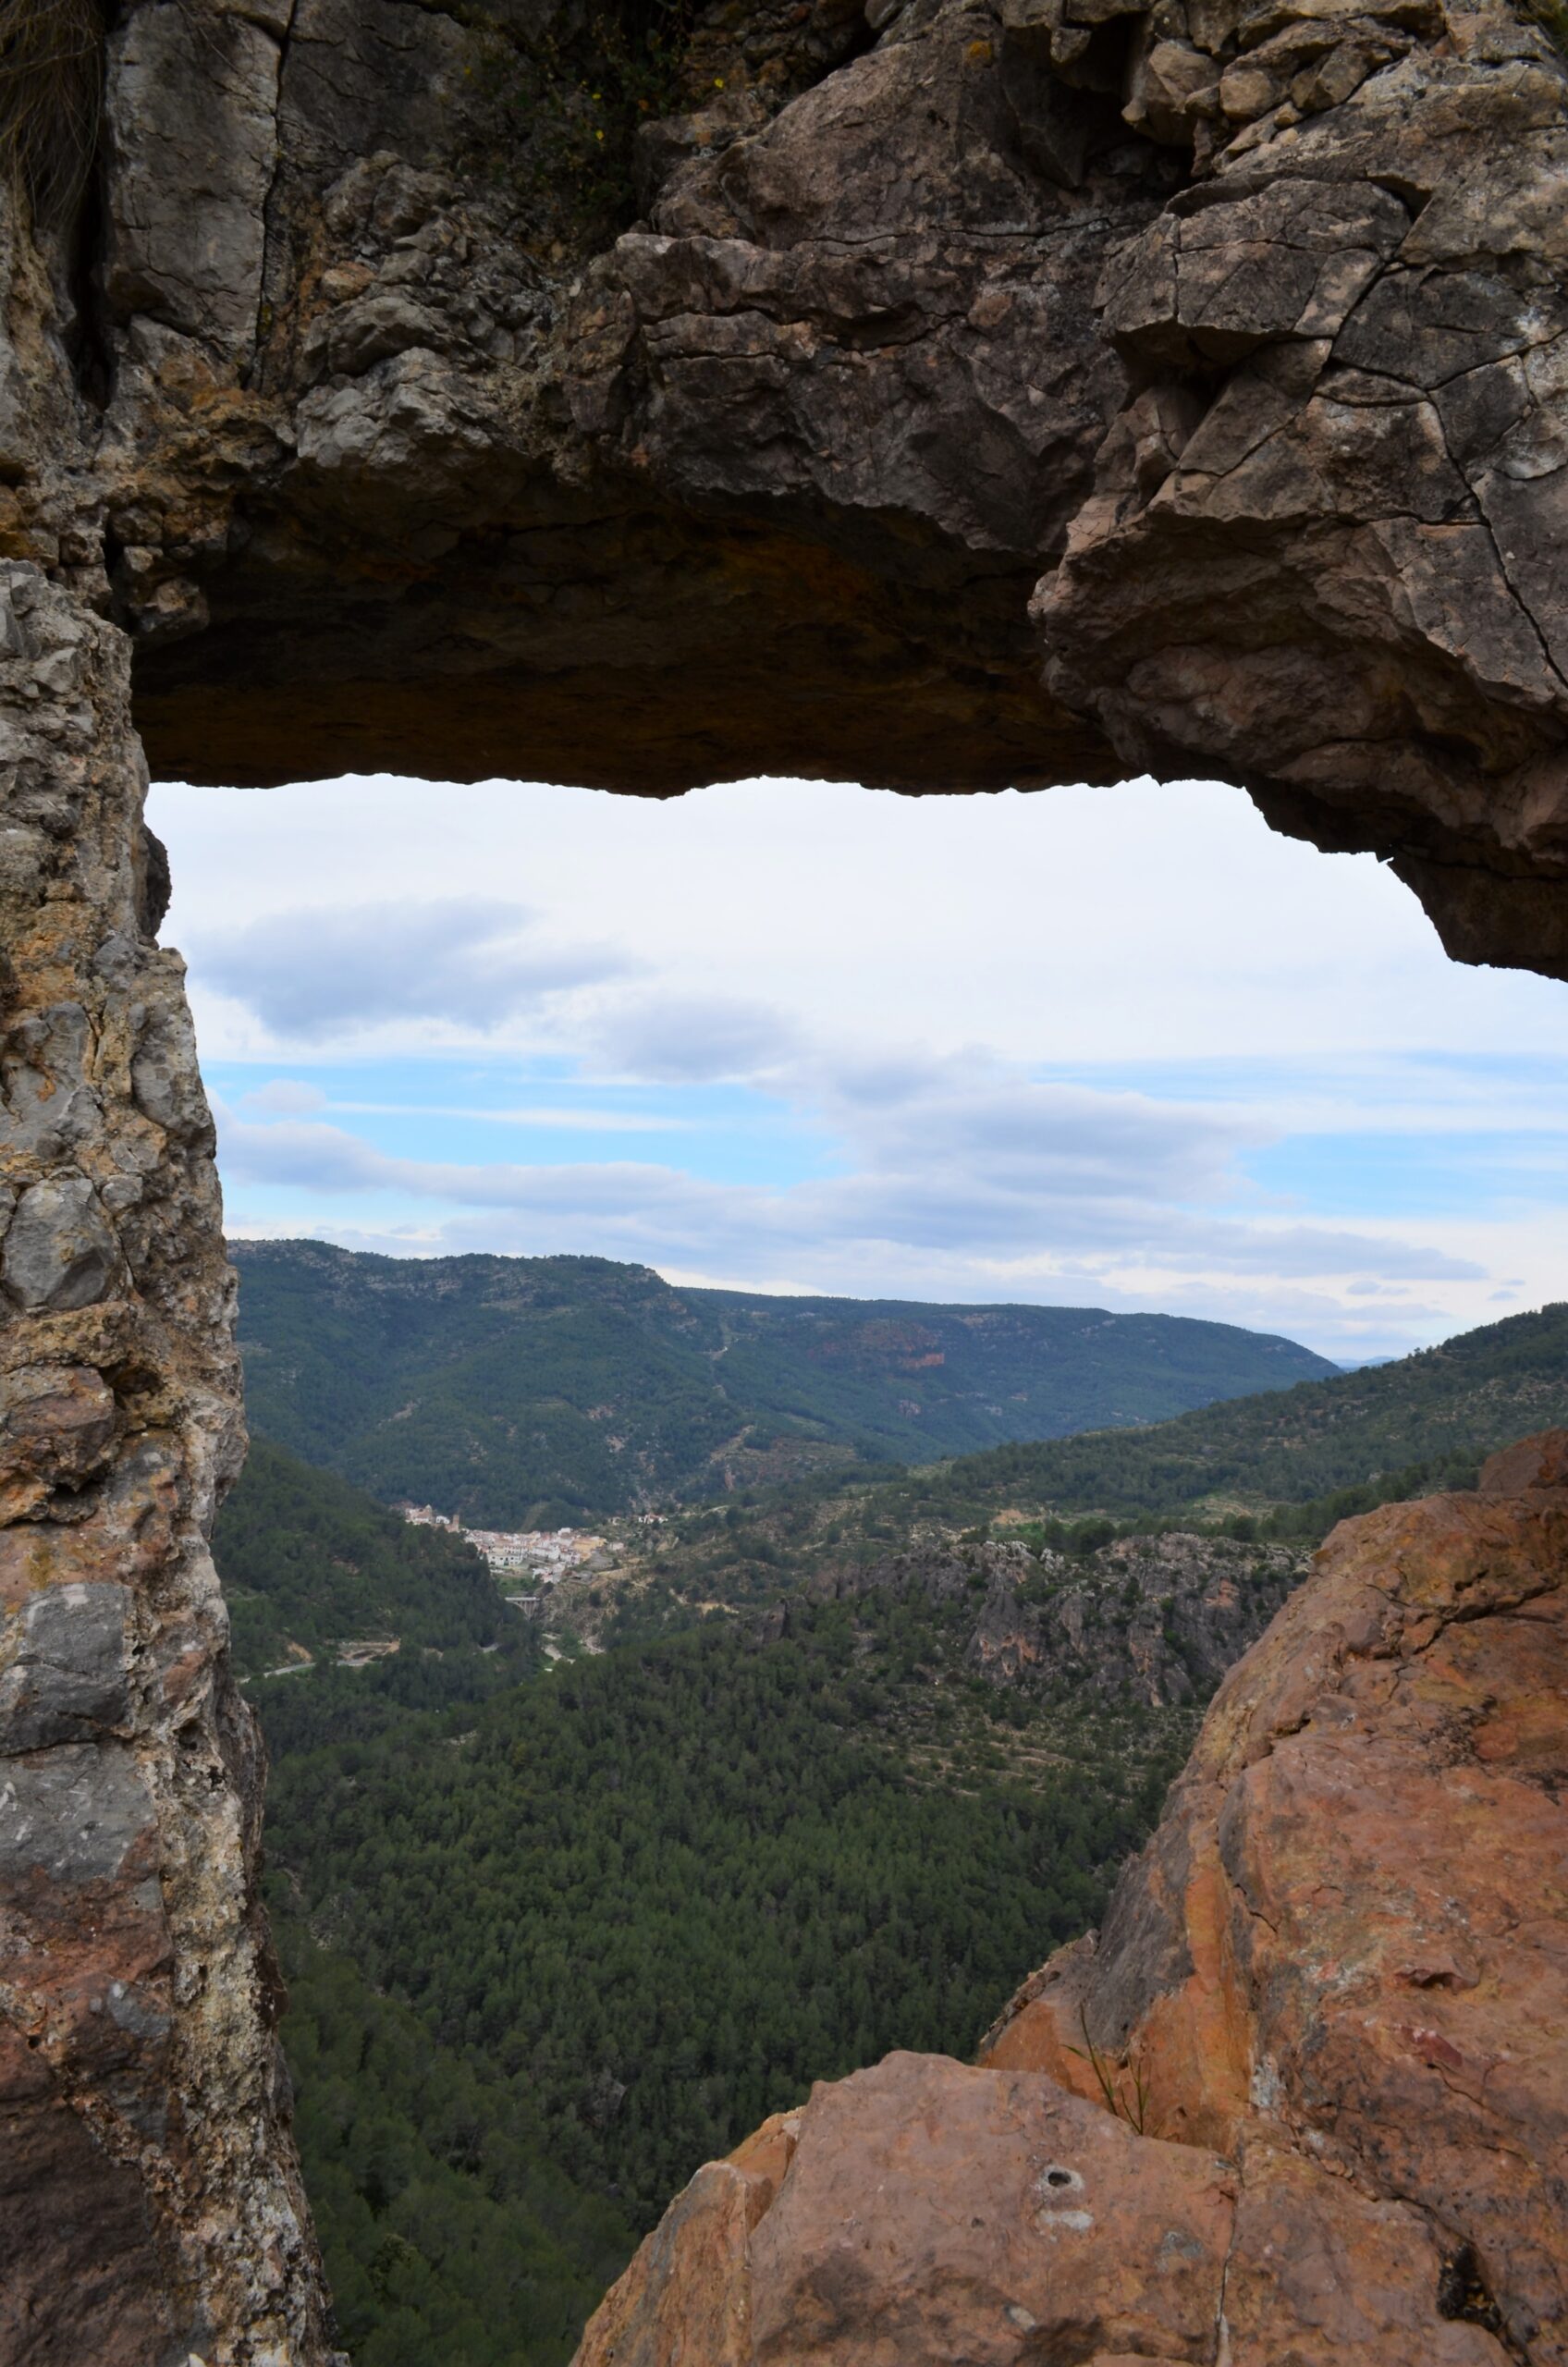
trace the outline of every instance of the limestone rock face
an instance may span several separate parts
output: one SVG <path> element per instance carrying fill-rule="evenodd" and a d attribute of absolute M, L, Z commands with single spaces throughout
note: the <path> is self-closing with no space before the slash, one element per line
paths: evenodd
<path fill-rule="evenodd" d="M 505 6 L 480 23 L 401 0 L 127 0 L 108 43 L 104 202 L 55 273 L 53 336 L 82 407 L 69 525 L 0 488 L 0 548 L 58 566 L 132 633 L 136 714 L 158 770 L 245 783 L 386 767 L 443 776 L 540 775 L 655 794 L 766 769 L 946 790 L 1156 773 L 1239 780 L 1281 829 L 1387 856 L 1424 900 L 1453 953 L 1568 973 L 1568 601 L 1562 568 L 1568 252 L 1562 227 L 1568 65 L 1507 0 L 834 0 L 693 9 L 684 53 L 644 113 L 622 181 L 598 188 L 568 9 Z"/>
<path fill-rule="evenodd" d="M 157 861 L 141 825 L 145 771 L 130 721 L 127 638 L 78 595 L 77 413 L 55 346 L 43 274 L 13 251 L 8 435 L 55 541 L 54 564 L 0 558 L 0 2360 L 24 2367 L 316 2367 L 328 2356 L 319 2265 L 288 2132 L 287 2082 L 274 2030 L 278 1990 L 254 1888 L 263 1770 L 252 1723 L 227 1671 L 226 1614 L 205 1541 L 219 1491 L 237 1471 L 244 1442 L 212 1128 L 196 1068 L 179 956 L 154 943 Z"/>
<path fill-rule="evenodd" d="M 1171 1532 L 1120 1539 L 1087 1555 L 1032 1554 L 1020 1543 L 922 1547 L 873 1564 L 828 1564 L 814 1575 L 808 1591 L 820 1599 L 850 1600 L 873 1593 L 960 1606 L 973 1620 L 963 1656 L 976 1674 L 994 1686 L 1028 1688 L 1037 1679 L 1113 1698 L 1127 1692 L 1153 1707 L 1184 1704 L 1207 1694 L 1253 1640 L 1305 1573 L 1306 1556 L 1297 1549 Z M 788 1625 L 789 1607 L 772 1616 Z"/>
<path fill-rule="evenodd" d="M 1307 1582 L 1222 1686 L 1157 1835 L 1121 1881 L 1101 1934 L 1063 1949 L 1023 1987 L 984 2044 L 977 2067 L 904 2054 L 830 2086 L 692 2181 L 589 2325 L 579 2367 L 737 2367 L 765 2359 L 1188 2361 L 1252 2367 L 1291 2362 L 1562 2362 L 1568 2354 L 1568 1819 L 1560 1795 L 1568 1765 L 1568 1432 L 1553 1432 L 1492 1459 L 1476 1494 L 1431 1498 L 1341 1525 Z"/>

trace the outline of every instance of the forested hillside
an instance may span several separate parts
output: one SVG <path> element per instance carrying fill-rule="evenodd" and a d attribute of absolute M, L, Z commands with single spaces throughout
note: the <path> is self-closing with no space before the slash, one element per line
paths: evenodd
<path fill-rule="evenodd" d="M 1568 1418 L 1568 1306 L 1557 1306 L 1486 1327 L 1398 1362 L 1206 1408 L 1156 1427 L 1023 1445 L 884 1476 L 855 1474 L 746 1493 L 735 1502 L 681 1510 L 643 1544 L 636 1587 L 619 1600 L 606 1634 L 652 1634 L 680 1624 L 704 1603 L 753 1606 L 792 1589 L 834 1587 L 897 1558 L 962 1538 L 1019 1539 L 1047 1551 L 1091 1558 L 1120 1538 L 1193 1530 L 1297 1550 L 1314 1548 L 1338 1521 L 1399 1497 L 1472 1485 L 1483 1457 L 1510 1440 Z M 577 1588 L 559 1608 L 594 1625 L 594 1604 Z"/>
<path fill-rule="evenodd" d="M 276 1764 L 268 1815 L 269 1895 L 300 2011 L 285 2031 L 298 2088 L 300 2143 L 355 2367 L 562 2367 L 582 2315 L 652 2217 L 697 2165 L 809 2086 L 900 2044 L 966 2054 L 1020 1973 L 1095 1919 L 1118 1863 L 1146 1832 L 1213 1685 L 1301 1577 L 1305 1551 L 1338 1515 L 1384 1496 L 1469 1478 L 1485 1451 L 1568 1413 L 1568 1307 L 1475 1332 L 1428 1355 L 1139 1429 L 1004 1451 L 915 1471 L 744 1491 L 643 1530 L 619 1575 L 587 1574 L 552 1597 L 557 1636 L 593 1622 L 601 1653 L 545 1669 L 535 1627 L 507 1610 L 474 1556 L 268 1445 L 223 1516 L 217 1555 L 259 1665 L 285 1640 L 316 1651 L 309 1672 L 252 1683 Z M 380 1616 L 406 1637 L 398 1656 L 365 1670 L 336 1666 L 333 1644 Z"/>
<path fill-rule="evenodd" d="M 1150 1422 L 1190 1407 L 1333 1368 L 1290 1341 L 1183 1318 L 1029 1306 L 957 1307 L 673 1289 L 649 1269 L 586 1257 L 389 1259 L 304 1242 L 233 1244 L 241 1280 L 240 1331 L 251 1417 L 257 1430 L 389 1501 L 427 1500 L 480 1526 L 552 1526 L 601 1519 L 653 1500 L 700 1499 L 858 1464 L 927 1461 L 1002 1441 Z"/>
<path fill-rule="evenodd" d="M 692 1625 L 493 1689 L 502 1655 L 460 1648 L 352 1670 L 330 1663 L 252 1685 L 275 1762 L 266 1830 L 269 1899 L 296 2008 L 285 2023 L 306 2173 L 354 2367 L 561 2367 L 582 2317 L 641 2230 L 699 2162 L 811 2084 L 900 2044 L 967 2054 L 1023 1969 L 1095 1918 L 1117 1863 L 1148 1828 L 1215 1670 L 1260 1625 L 1293 1575 L 1288 1559 L 1221 1544 L 1188 1569 L 986 1547 L 956 1549 L 941 1565 Z M 317 1567 L 361 1551 L 366 1507 L 348 1490 L 315 1499 Z"/>
<path fill-rule="evenodd" d="M 1064 1515 L 1097 1511 L 1119 1515 L 1175 1514 L 1200 1505 L 1263 1510 L 1347 1491 L 1403 1493 L 1402 1475 L 1421 1465 L 1413 1480 L 1464 1486 L 1485 1455 L 1523 1434 L 1568 1420 L 1568 1303 L 1559 1303 L 1459 1335 L 1438 1346 L 1392 1362 L 1194 1412 L 1134 1434 L 1096 1434 L 1032 1445 L 1014 1445 L 954 1461 L 935 1484 L 898 1482 L 899 1490 L 949 1502 L 955 1512 L 1018 1503 Z"/>
<path fill-rule="evenodd" d="M 516 1647 L 525 1638 L 521 1622 L 503 1602 L 485 1564 L 473 1548 L 451 1533 L 411 1526 L 330 1472 L 318 1470 L 263 1436 L 253 1439 L 244 1471 L 219 1515 L 213 1547 L 229 1607 L 235 1666 L 243 1674 L 337 1653 L 347 1642 L 397 1640 L 409 1656 Z"/>
<path fill-rule="evenodd" d="M 433 2035 L 500 2068 L 538 2112 L 552 2161 L 575 2181 L 617 2199 L 644 2226 L 695 2167 L 809 2086 L 899 2044 L 966 2054 L 1022 1969 L 1095 1917 L 1109 1869 L 1143 1835 L 1169 1771 L 1157 1720 L 1118 1749 L 1116 1719 L 1009 1722 L 946 1671 L 930 1607 L 876 1598 L 858 1606 L 818 1606 L 765 1642 L 724 1625 L 582 1664 L 520 1688 L 475 1714 L 473 1735 L 290 1754 L 274 1774 L 272 1852 L 374 1986 L 409 1999 Z M 952 1691 L 936 1723 L 907 1697 L 923 1685 Z"/>
<path fill-rule="evenodd" d="M 288 1969 L 289 2003 L 284 2031 L 296 2097 L 296 2128 L 342 2337 L 356 2367 L 555 2367 L 569 2356 L 585 2316 L 632 2250 L 632 2231 L 614 2201 L 581 2190 L 552 2164 L 528 2096 L 474 2051 L 454 2052 L 404 2003 L 376 1992 L 347 1954 L 319 1946 L 297 1916 L 290 1886 L 273 1883 L 273 1930 Z"/>

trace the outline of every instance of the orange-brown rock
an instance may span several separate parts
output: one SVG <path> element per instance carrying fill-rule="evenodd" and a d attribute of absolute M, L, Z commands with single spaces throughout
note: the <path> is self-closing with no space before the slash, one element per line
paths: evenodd
<path fill-rule="evenodd" d="M 579 2367 L 773 2367 L 815 2360 L 839 2367 L 1013 2366 L 1015 2362 L 1230 2361 L 1230 2367 L 1325 2367 L 1347 2355 L 1392 2367 L 1484 2367 L 1507 2356 L 1488 2332 L 1441 2314 L 1446 2254 L 1437 2231 L 1410 2205 L 1369 2198 L 1293 2151 L 1250 2135 L 1231 2157 L 1145 2136 L 1036 2072 L 969 2067 L 944 2057 L 900 2054 L 838 2083 L 817 2085 L 807 2105 L 786 2119 L 788 2155 L 759 2167 L 751 2145 L 699 2172 L 594 2316 L 579 2353 Z"/>
<path fill-rule="evenodd" d="M 1568 1820 L 1559 1795 L 1568 1763 L 1568 1432 L 1551 1433 L 1492 1458 L 1477 1492 L 1387 1508 L 1336 1530 L 1309 1580 L 1222 1686 L 1158 1834 L 1118 1886 L 1102 1934 L 1062 1950 L 1018 1993 L 973 2067 L 906 2054 L 832 2086 L 692 2182 L 590 2324 L 579 2367 L 693 2367 L 817 2358 L 865 2362 L 1190 2360 L 1222 2367 L 1311 2367 L 1351 2359 L 1393 2367 L 1568 2360 Z"/>
<path fill-rule="evenodd" d="M 1154 2127 L 1225 2147 L 1250 2123 L 1272 2126 L 1358 2184 L 1415 2201 L 1474 2253 L 1509 2333 L 1537 2361 L 1568 2358 L 1568 1816 L 1560 1797 L 1568 1762 L 1568 1436 L 1557 1431 L 1492 1458 L 1475 1494 L 1430 1498 L 1341 1525 L 1318 1557 L 1317 1573 L 1222 1686 L 1158 1834 L 1119 1889 L 1098 1943 L 1064 1951 L 1025 1985 L 984 2051 L 989 2063 L 1036 2066 L 1081 2089 L 1095 2086 L 1091 2052 L 1119 2093 L 1141 2079 Z"/>

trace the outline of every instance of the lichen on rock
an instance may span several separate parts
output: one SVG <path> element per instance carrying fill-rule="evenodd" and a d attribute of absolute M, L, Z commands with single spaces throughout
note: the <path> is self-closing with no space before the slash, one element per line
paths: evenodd
<path fill-rule="evenodd" d="M 34 563 L 1 567 L 0 728 L 7 770 L 0 888 L 6 961 L 0 1180 L 8 1221 L 0 1265 L 0 2355 L 24 2367 L 153 2367 L 190 2354 L 251 2367 L 320 2367 L 327 2353 L 319 2266 L 288 2133 L 285 2079 L 271 2022 L 272 1963 L 254 1891 L 262 1764 L 251 1720 L 227 1671 L 226 1618 L 205 1540 L 218 1489 L 237 1468 L 243 1438 L 211 1126 L 196 1073 L 179 957 L 154 945 L 141 928 L 143 769 L 129 722 L 126 642 Z"/>

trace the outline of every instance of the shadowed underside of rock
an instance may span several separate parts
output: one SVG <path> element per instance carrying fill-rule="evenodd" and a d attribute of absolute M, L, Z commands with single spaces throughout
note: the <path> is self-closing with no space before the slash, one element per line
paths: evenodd
<path fill-rule="evenodd" d="M 1102 1933 L 1060 1951 L 1019 1993 L 972 2067 L 905 2054 L 829 2086 L 694 2178 L 589 2325 L 578 2367 L 731 2367 L 815 2358 L 873 2362 L 1186 2360 L 1224 2367 L 1325 2367 L 1347 2358 L 1397 2367 L 1568 2361 L 1568 1820 L 1559 1794 L 1568 1772 L 1568 1433 L 1556 1431 L 1492 1459 L 1475 1495 L 1433 1498 L 1343 1524 L 1318 1556 L 1316 1573 L 1224 1683 L 1157 1835 L 1121 1879 Z"/>
<path fill-rule="evenodd" d="M 537 82 L 538 61 L 586 38 L 570 6 L 503 7 L 481 28 L 400 0 L 142 0 L 119 11 L 109 44 L 102 202 L 53 241 L 51 337 L 70 375 L 71 438 L 41 457 L 13 435 L 0 505 L 0 549 L 56 570 L 132 632 L 136 715 L 158 772 L 242 784 L 370 769 L 552 778 L 654 794 L 767 770 L 943 790 L 1199 774 L 1244 783 L 1274 824 L 1331 848 L 1375 848 L 1417 889 L 1455 955 L 1568 972 L 1568 608 L 1562 563 L 1568 462 L 1564 64 L 1542 31 L 1497 0 L 882 0 L 692 11 L 686 50 L 634 145 L 636 225 L 614 238 L 615 193 L 574 205 L 570 154 L 593 191 L 582 86 Z M 622 0 L 606 0 L 599 34 L 609 75 Z"/>

